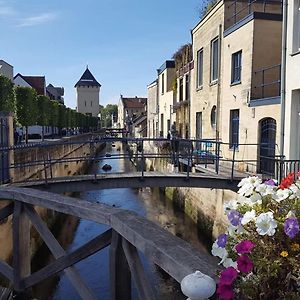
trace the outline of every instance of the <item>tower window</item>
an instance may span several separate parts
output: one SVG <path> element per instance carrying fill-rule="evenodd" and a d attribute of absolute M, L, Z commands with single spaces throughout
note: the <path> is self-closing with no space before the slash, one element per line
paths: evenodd
<path fill-rule="evenodd" d="M 86 106 L 86 100 L 85 102 L 85 108 Z"/>
<path fill-rule="evenodd" d="M 92 100 L 91 102 L 91 108 L 92 106 Z"/>

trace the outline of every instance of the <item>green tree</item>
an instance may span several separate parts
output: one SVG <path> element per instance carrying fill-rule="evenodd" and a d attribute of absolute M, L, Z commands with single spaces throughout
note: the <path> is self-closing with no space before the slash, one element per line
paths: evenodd
<path fill-rule="evenodd" d="M 28 142 L 28 126 L 32 125 L 36 125 L 37 121 L 38 111 L 37 98 L 37 94 L 35 90 L 31 88 L 25 87 L 17 87 L 15 91 L 16 95 L 16 104 L 17 118 L 19 123 L 23 126 L 25 126 L 26 131 L 25 140 L 27 144 Z"/>
<path fill-rule="evenodd" d="M 50 107 L 51 113 L 49 121 L 50 121 L 49 124 L 52 128 L 52 137 L 53 139 L 54 132 L 55 127 L 58 127 L 59 121 L 59 103 L 56 101 L 51 100 L 50 103 Z"/>
<path fill-rule="evenodd" d="M 106 127 L 111 127 L 112 125 L 112 118 L 117 116 L 118 112 L 118 106 L 114 104 L 107 104 L 105 108 L 101 105 L 100 106 L 100 110 L 99 110 L 101 118 L 101 126 Z"/>
<path fill-rule="evenodd" d="M 10 112 L 15 113 L 16 107 L 16 103 L 14 89 L 14 85 L 11 80 L 6 77 L 0 75 L 0 111 L 6 112 Z"/>
<path fill-rule="evenodd" d="M 42 140 L 44 140 L 44 132 L 45 126 L 49 126 L 50 125 L 51 111 L 51 105 L 50 100 L 48 97 L 41 95 L 40 94 L 37 98 L 38 113 L 37 116 L 37 124 L 41 126 L 42 128 Z"/>

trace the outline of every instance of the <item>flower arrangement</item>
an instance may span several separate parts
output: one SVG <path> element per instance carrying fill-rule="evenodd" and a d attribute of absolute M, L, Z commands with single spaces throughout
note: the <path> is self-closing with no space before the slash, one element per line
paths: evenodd
<path fill-rule="evenodd" d="M 300 214 L 300 181 L 293 182 L 300 174 L 290 174 L 278 185 L 276 181 L 271 179 L 263 182 L 259 177 L 249 177 L 242 180 L 238 185 L 239 189 L 237 199 L 225 204 L 224 207 L 229 223 L 226 234 L 221 234 L 214 243 L 212 247 L 212 254 L 220 258 L 220 262 L 225 268 L 220 274 L 217 292 L 218 298 L 222 300 L 239 299 L 266 299 L 270 300 L 285 299 L 300 299 L 300 230 L 299 226 Z"/>

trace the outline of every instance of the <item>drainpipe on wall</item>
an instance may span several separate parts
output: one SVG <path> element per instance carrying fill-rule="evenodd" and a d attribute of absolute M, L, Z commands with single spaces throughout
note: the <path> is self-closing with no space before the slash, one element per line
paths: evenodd
<path fill-rule="evenodd" d="M 285 116 L 286 94 L 286 64 L 287 42 L 287 12 L 288 0 L 283 0 L 283 13 L 282 34 L 282 47 L 281 68 L 281 114 L 280 135 L 280 155 L 283 156 L 284 154 L 284 140 L 285 132 L 284 134 L 285 128 Z"/>
<path fill-rule="evenodd" d="M 218 52 L 219 60 L 218 73 L 218 77 L 217 96 L 217 101 L 216 120 L 216 140 L 219 141 L 220 137 L 220 100 L 221 82 L 221 48 L 222 42 L 221 44 L 222 38 L 222 26 L 220 23 L 219 28 L 219 47 Z"/>

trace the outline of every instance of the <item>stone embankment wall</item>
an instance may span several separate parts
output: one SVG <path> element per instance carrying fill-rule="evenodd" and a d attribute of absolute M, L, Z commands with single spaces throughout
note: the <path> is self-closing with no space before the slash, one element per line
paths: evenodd
<path fill-rule="evenodd" d="M 86 135 L 76 136 L 64 139 L 64 144 L 58 146 L 57 142 L 53 142 L 53 146 L 47 147 L 47 150 L 42 147 L 38 148 L 25 148 L 16 150 L 13 156 L 15 164 L 21 164 L 27 162 L 33 162 L 38 160 L 43 161 L 44 158 L 51 157 L 51 168 L 48 163 L 46 169 L 48 179 L 50 176 L 50 167 L 52 172 L 53 177 L 66 176 L 71 176 L 85 172 L 88 166 L 88 162 L 84 161 L 76 160 L 77 157 L 87 157 L 103 149 L 104 144 L 91 145 L 90 143 L 79 142 L 82 140 L 88 140 L 92 135 L 87 133 Z M 0 259 L 7 261 L 11 260 L 12 250 L 12 216 L 10 216 L 0 224 Z M 43 179 L 45 175 L 44 165 L 37 165 L 35 166 L 27 166 L 11 170 L 11 177 L 13 182 L 35 179 Z M 39 207 L 35 207 L 39 214 L 50 228 L 56 221 L 58 216 L 56 212 Z M 36 231 L 32 227 L 31 232 L 31 249 L 33 255 L 42 243 Z M 74 162 L 68 162 L 58 163 L 61 159 L 74 158 Z M 3 200 L 0 203 L 0 209 L 8 204 L 8 202 Z"/>
<path fill-rule="evenodd" d="M 173 203 L 187 214 L 198 225 L 200 234 L 211 240 L 217 237 L 220 233 L 224 233 L 227 223 L 227 218 L 224 213 L 223 207 L 224 203 L 232 199 L 236 199 L 237 193 L 227 190 L 212 189 L 202 188 L 174 188 L 170 187 L 165 189 L 166 196 L 175 202 Z M 164 159 L 146 159 L 146 169 L 155 171 L 170 172 L 174 167 Z M 149 145 L 147 151 L 159 151 L 156 147 Z"/>

